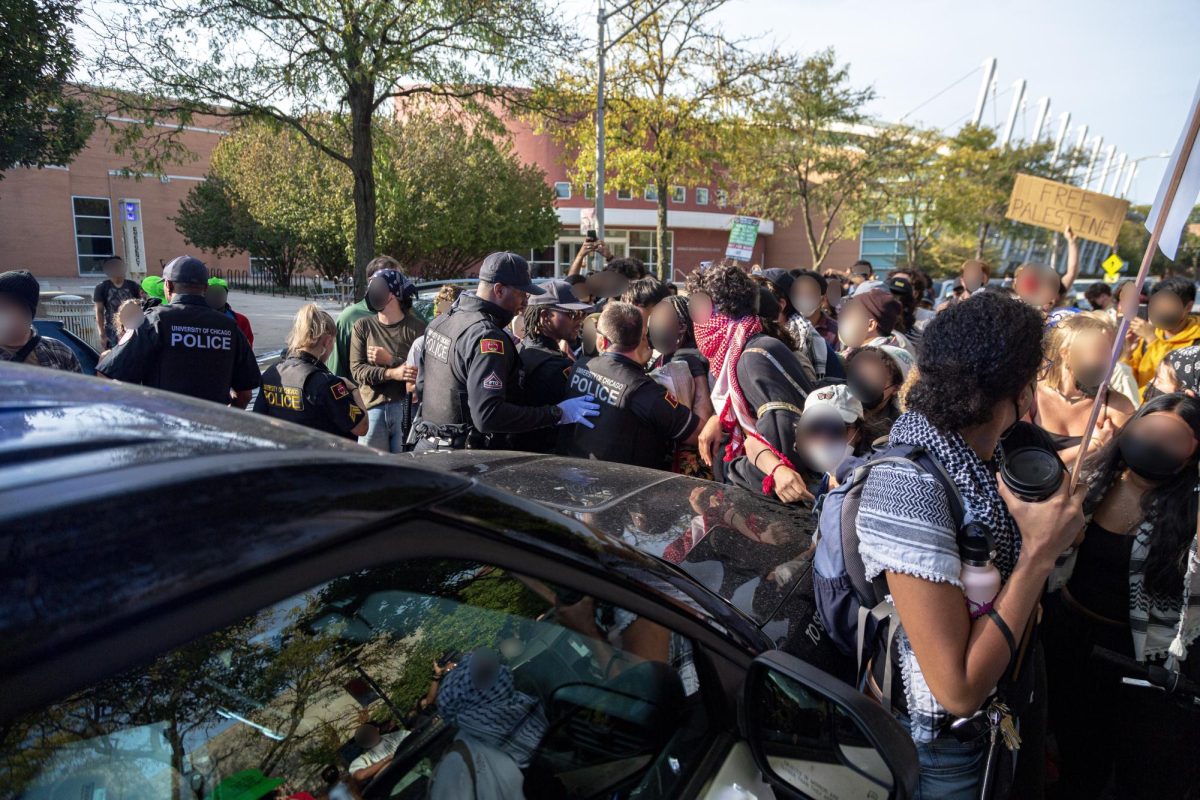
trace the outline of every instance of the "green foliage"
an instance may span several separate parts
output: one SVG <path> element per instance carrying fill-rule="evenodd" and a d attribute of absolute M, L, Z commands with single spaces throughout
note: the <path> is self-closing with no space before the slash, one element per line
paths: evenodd
<path fill-rule="evenodd" d="M 1200 225 L 1200 204 L 1190 214 L 1176 252 L 1176 259 L 1172 262 L 1165 257 L 1160 250 L 1155 250 L 1150 269 L 1150 275 L 1164 277 L 1174 275 L 1181 275 L 1200 280 L 1200 233 L 1189 229 L 1191 225 Z M 1132 206 L 1119 232 L 1116 254 L 1129 263 L 1123 277 L 1133 277 L 1140 267 L 1151 233 L 1146 229 L 1145 222 L 1150 210 L 1148 205 Z"/>
<path fill-rule="evenodd" d="M 94 125 L 91 110 L 78 98 L 66 91 L 66 84 L 76 64 L 78 54 L 70 34 L 70 26 L 78 21 L 78 8 L 73 0 L 0 0 L 0 58 L 4 66 L 0 73 L 0 181 L 4 171 L 16 166 L 39 167 L 68 164 L 85 145 Z"/>
<path fill-rule="evenodd" d="M 96 83 L 121 89 L 106 93 L 106 101 L 125 116 L 145 121 L 112 127 L 118 144 L 140 164 L 178 156 L 178 133 L 152 127 L 158 123 L 189 124 L 199 116 L 270 118 L 291 130 L 342 168 L 352 183 L 355 281 L 361 293 L 365 284 L 365 265 L 375 255 L 376 229 L 375 145 L 380 123 L 391 114 L 391 101 L 401 97 L 431 97 L 472 101 L 501 93 L 496 87 L 518 85 L 542 67 L 551 52 L 557 52 L 570 40 L 541 0 L 411 0 L 401 3 L 357 0 L 120 0 L 118 9 L 106 8 L 98 20 L 100 42 L 90 71 Z"/>
<path fill-rule="evenodd" d="M 737 201 L 747 212 L 786 224 L 799 217 L 813 258 L 812 268 L 819 268 L 836 242 L 848 236 L 856 236 L 863 223 L 879 215 L 879 183 L 884 162 L 879 150 L 888 141 L 868 126 L 863 107 L 875 97 L 874 90 L 851 87 L 848 66 L 838 64 L 833 50 L 826 50 L 802 61 L 786 61 L 772 78 L 770 94 L 753 106 L 749 123 L 733 140 L 731 176 L 737 188 Z"/>
<path fill-rule="evenodd" d="M 737 115 L 760 91 L 765 77 L 780 60 L 777 54 L 757 55 L 721 34 L 711 23 L 710 15 L 728 0 L 669 0 L 652 12 L 653 0 L 635 0 L 613 18 L 612 31 L 631 31 L 608 51 L 607 62 L 605 130 L 607 190 L 627 189 L 639 193 L 649 186 L 658 190 L 658 265 L 661 277 L 667 278 L 667 218 L 671 184 L 707 184 L 719 177 L 712 165 L 727 162 L 730 138 L 737 135 Z M 534 102 L 546 115 L 539 127 L 564 146 L 572 163 L 568 166 L 576 184 L 593 183 L 596 169 L 595 83 L 598 66 L 593 58 L 580 58 L 536 91 Z"/>

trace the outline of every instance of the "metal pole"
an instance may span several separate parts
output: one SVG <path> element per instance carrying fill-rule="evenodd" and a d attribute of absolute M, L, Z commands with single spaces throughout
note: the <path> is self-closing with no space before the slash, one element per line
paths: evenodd
<path fill-rule="evenodd" d="M 595 198 L 595 228 L 598 239 L 603 240 L 605 235 L 604 206 L 605 202 L 605 32 L 606 19 L 604 0 L 598 0 L 597 24 L 598 28 L 598 69 L 596 103 L 596 149 Z M 595 270 L 602 270 L 604 266 L 604 256 L 598 251 L 595 255 Z"/>
<path fill-rule="evenodd" d="M 1115 195 L 1118 189 L 1119 183 L 1125 168 L 1127 157 L 1127 153 L 1120 153 L 1113 171 L 1111 186 L 1106 193 L 1111 195 Z"/>
<path fill-rule="evenodd" d="M 1013 84 L 1014 94 L 1007 122 L 1001 140 L 1001 147 L 1006 149 L 1009 144 L 1015 127 L 1016 119 L 1023 100 L 1026 87 L 1026 79 L 1019 79 Z"/>
<path fill-rule="evenodd" d="M 978 94 L 974 112 L 972 118 L 972 125 L 978 127 L 981 123 L 986 103 L 987 96 L 994 78 L 997 62 L 996 57 L 992 57 L 985 60 L 982 65 L 983 69 L 983 78 Z"/>
<path fill-rule="evenodd" d="M 1123 186 L 1120 197 L 1125 198 L 1128 194 L 1138 169 L 1138 162 L 1132 162 L 1129 166 L 1128 172 Z"/>
<path fill-rule="evenodd" d="M 1104 165 L 1098 176 L 1098 180 L 1097 191 L 1102 192 L 1107 179 L 1109 170 L 1112 164 L 1115 154 L 1115 144 L 1110 144 L 1106 150 Z"/>
<path fill-rule="evenodd" d="M 1064 112 L 1061 116 L 1059 131 L 1056 137 L 1052 159 L 1052 163 L 1056 163 L 1061 154 L 1065 139 L 1069 126 L 1071 118 L 1070 112 Z"/>
<path fill-rule="evenodd" d="M 1047 95 L 1038 99 L 1038 110 L 1032 135 L 1030 139 L 1031 143 L 1036 143 L 1041 141 L 1043 128 L 1048 117 L 1051 100 Z"/>
<path fill-rule="evenodd" d="M 1086 189 L 1091 183 L 1099 153 L 1103 140 L 1103 136 L 1099 136 L 1094 139 L 1091 154 L 1081 186 Z"/>

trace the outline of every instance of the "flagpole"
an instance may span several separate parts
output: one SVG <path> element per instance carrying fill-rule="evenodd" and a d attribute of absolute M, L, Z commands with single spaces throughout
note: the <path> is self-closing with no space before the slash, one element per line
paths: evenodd
<path fill-rule="evenodd" d="M 1136 278 L 1134 291 L 1128 294 L 1115 340 L 1108 370 L 1095 399 L 1072 472 L 1069 492 L 1073 495 L 1081 478 L 1082 467 L 1099 415 L 1107 396 L 1107 388 L 1120 356 L 1132 317 L 1136 316 L 1140 296 L 1180 183 L 1185 173 L 1200 130 L 1200 103 L 1193 103 L 1186 133 L 1178 160 L 1175 164 L 1145 250 L 1140 268 Z"/>

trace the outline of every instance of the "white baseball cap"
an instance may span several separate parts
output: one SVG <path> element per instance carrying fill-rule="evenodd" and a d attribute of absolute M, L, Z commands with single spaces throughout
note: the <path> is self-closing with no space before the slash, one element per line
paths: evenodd
<path fill-rule="evenodd" d="M 864 412 L 862 404 L 843 383 L 814 389 L 807 397 L 801 419 L 802 422 L 816 418 L 836 418 L 846 424 L 851 424 L 861 419 Z"/>
<path fill-rule="evenodd" d="M 900 347 L 892 345 L 883 345 L 879 348 L 890 357 L 898 366 L 902 375 L 903 379 L 907 379 L 910 372 L 915 365 L 915 360 L 910 352 Z"/>

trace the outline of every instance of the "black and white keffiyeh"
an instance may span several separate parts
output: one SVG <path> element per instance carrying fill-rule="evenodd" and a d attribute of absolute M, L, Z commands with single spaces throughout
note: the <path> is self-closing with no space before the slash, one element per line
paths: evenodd
<path fill-rule="evenodd" d="M 491 669 L 476 670 L 474 662 L 481 652 L 477 651 L 465 657 L 442 680 L 436 699 L 439 712 L 446 721 L 456 726 L 460 732 L 508 753 L 521 768 L 528 765 L 547 727 L 547 721 L 537 699 L 516 689 L 508 666 L 498 665 Z M 476 685 L 476 678 L 487 674 L 491 680 L 484 685 Z M 488 660 L 499 660 L 493 653 L 485 653 L 482 657 Z"/>

